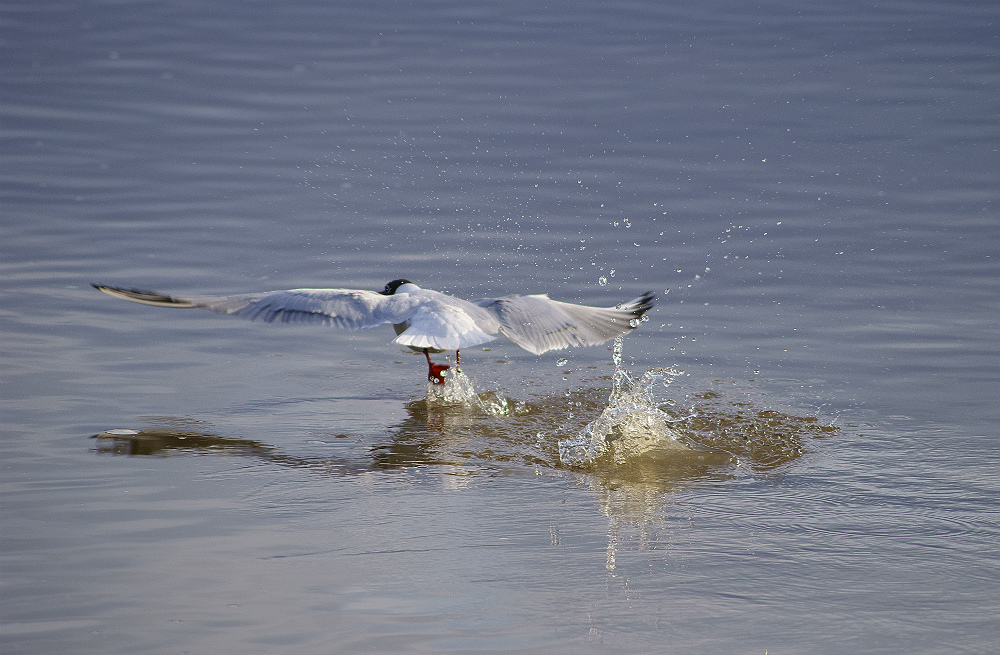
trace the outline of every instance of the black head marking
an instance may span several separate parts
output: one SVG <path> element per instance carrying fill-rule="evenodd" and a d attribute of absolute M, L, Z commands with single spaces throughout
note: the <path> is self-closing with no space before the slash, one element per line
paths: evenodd
<path fill-rule="evenodd" d="M 393 295 L 396 291 L 398 287 L 404 284 L 411 284 L 412 282 L 406 279 L 396 279 L 386 284 L 384 290 L 380 293 L 383 295 Z"/>

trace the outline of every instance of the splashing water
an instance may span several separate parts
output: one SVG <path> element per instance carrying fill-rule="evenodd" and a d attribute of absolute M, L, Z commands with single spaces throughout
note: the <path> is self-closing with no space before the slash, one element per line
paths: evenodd
<path fill-rule="evenodd" d="M 451 439 L 436 442 L 436 449 L 442 449 L 444 443 L 456 444 L 455 435 L 465 435 L 458 463 L 467 462 L 471 452 L 478 452 L 483 461 L 524 461 L 533 464 L 591 471 L 615 483 L 662 485 L 707 474 L 712 470 L 769 470 L 799 458 L 805 451 L 804 440 L 836 434 L 838 427 L 822 424 L 816 417 L 792 415 L 759 407 L 745 399 L 731 400 L 712 390 L 689 395 L 684 403 L 663 402 L 663 390 L 685 373 L 675 368 L 653 368 L 635 377 L 622 366 L 622 340 L 614 343 L 612 389 L 606 400 L 598 389 L 580 389 L 533 401 L 514 400 L 494 391 L 477 394 L 473 381 L 455 368 L 446 371 L 444 384 L 428 384 L 424 399 L 412 403 L 414 414 L 436 433 L 447 431 Z M 563 438 L 553 439 L 552 428 Z"/>
<path fill-rule="evenodd" d="M 598 418 L 587 425 L 577 437 L 562 440 L 558 442 L 560 462 L 569 467 L 585 467 L 603 458 L 609 458 L 616 464 L 623 464 L 634 457 L 653 451 L 676 450 L 689 450 L 680 433 L 669 425 L 677 421 L 658 409 L 653 392 L 657 384 L 667 386 L 682 372 L 672 368 L 660 368 L 648 370 L 638 380 L 634 380 L 622 366 L 622 338 L 615 339 L 613 354 L 614 370 L 612 391 L 607 405 Z"/>
<path fill-rule="evenodd" d="M 527 403 L 506 397 L 496 392 L 490 391 L 480 394 L 476 392 L 472 380 L 459 369 L 453 367 L 444 373 L 445 384 L 434 384 L 428 381 L 426 394 L 423 401 L 429 409 L 465 412 L 469 410 L 495 416 L 516 416 L 524 414 L 529 411 Z"/>
<path fill-rule="evenodd" d="M 429 381 L 427 385 L 427 392 L 424 399 L 429 406 L 473 406 L 478 407 L 481 403 L 480 399 L 476 392 L 472 382 L 460 369 L 454 367 L 445 372 L 445 384 L 434 384 Z"/>

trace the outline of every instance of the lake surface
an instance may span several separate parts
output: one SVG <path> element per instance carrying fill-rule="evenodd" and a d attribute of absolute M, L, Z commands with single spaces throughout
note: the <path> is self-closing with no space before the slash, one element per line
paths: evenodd
<path fill-rule="evenodd" d="M 200 2 L 21 3 L 1 6 L 0 125 L 0 465 L 1 650 L 6 653 L 983 653 L 999 651 L 998 12 L 997 3 L 645 2 Z M 393 344 L 389 327 L 356 333 L 262 323 L 120 302 L 90 288 L 96 282 L 179 294 L 218 295 L 301 287 L 381 288 L 399 276 L 465 298 L 548 292 L 554 299 L 608 307 L 653 289 L 660 297 L 648 320 L 623 340 L 620 365 L 612 345 L 531 355 L 503 339 L 463 352 L 463 369 L 477 396 L 450 406 L 429 398 L 423 357 Z M 683 445 L 630 449 L 626 430 L 599 435 L 612 451 L 572 466 L 559 452 L 630 391 Z"/>

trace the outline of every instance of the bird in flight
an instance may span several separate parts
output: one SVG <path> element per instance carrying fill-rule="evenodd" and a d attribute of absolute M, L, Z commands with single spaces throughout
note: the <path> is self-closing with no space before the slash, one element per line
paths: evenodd
<path fill-rule="evenodd" d="M 112 296 L 155 306 L 181 308 L 202 308 L 243 318 L 290 323 L 317 323 L 350 330 L 366 329 L 389 323 L 393 325 L 397 335 L 393 342 L 423 353 L 428 363 L 428 380 L 435 384 L 444 384 L 443 373 L 451 366 L 432 362 L 430 354 L 455 350 L 457 370 L 460 362 L 459 350 L 495 340 L 499 332 L 524 350 L 538 355 L 548 351 L 573 346 L 597 345 L 637 328 L 656 297 L 652 291 L 616 307 L 600 308 L 554 301 L 544 294 L 507 296 L 468 301 L 436 291 L 422 288 L 406 279 L 397 279 L 388 283 L 382 292 L 345 289 L 296 289 L 226 296 L 179 298 L 154 292 L 93 284 L 96 289 Z"/>

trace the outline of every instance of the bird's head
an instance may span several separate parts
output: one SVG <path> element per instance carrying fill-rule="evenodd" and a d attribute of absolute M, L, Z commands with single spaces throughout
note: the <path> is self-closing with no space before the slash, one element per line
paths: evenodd
<path fill-rule="evenodd" d="M 413 283 L 406 279 L 396 279 L 386 284 L 384 290 L 380 293 L 383 295 L 393 295 L 400 286 L 406 284 L 411 284 Z"/>

